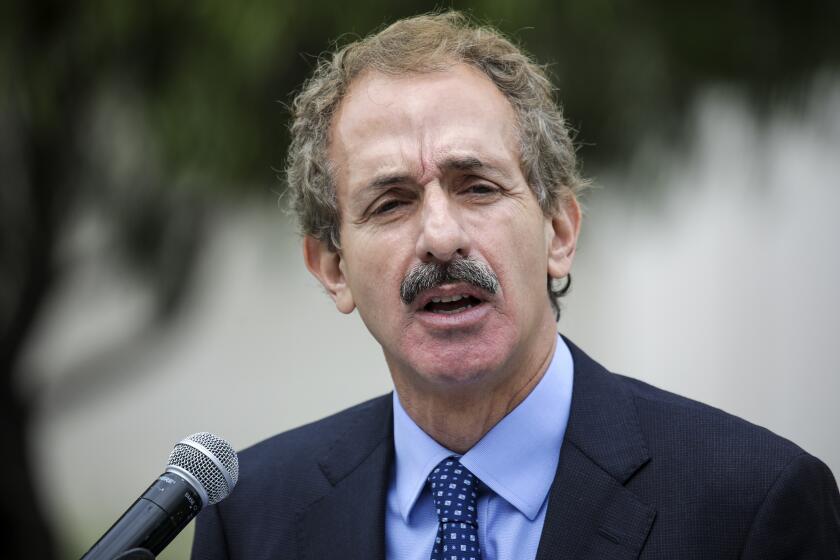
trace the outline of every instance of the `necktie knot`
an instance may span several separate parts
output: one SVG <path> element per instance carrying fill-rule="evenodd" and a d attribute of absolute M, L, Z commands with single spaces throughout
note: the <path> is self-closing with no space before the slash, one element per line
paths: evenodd
<path fill-rule="evenodd" d="M 478 539 L 477 514 L 477 504 L 480 482 L 456 457 L 449 457 L 437 465 L 428 476 L 428 480 L 439 521 L 439 530 L 431 556 L 432 560 L 480 560 L 481 556 Z"/>
<path fill-rule="evenodd" d="M 475 524 L 476 520 L 478 487 L 478 479 L 454 457 L 449 457 L 437 465 L 429 475 L 428 480 L 438 516 L 440 522 L 459 522 Z"/>

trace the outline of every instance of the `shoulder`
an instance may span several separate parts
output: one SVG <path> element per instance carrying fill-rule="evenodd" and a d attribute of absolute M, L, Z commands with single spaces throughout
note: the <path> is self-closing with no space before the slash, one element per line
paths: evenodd
<path fill-rule="evenodd" d="M 747 477 L 760 474 L 760 478 L 772 477 L 803 451 L 795 444 L 763 428 L 713 407 L 658 388 L 636 379 L 610 372 L 567 340 L 573 356 L 575 370 L 571 414 L 567 433 L 580 448 L 616 474 L 624 473 L 627 467 L 637 467 L 649 461 L 645 472 L 653 471 L 664 476 L 673 473 L 696 478 L 715 477 L 729 471 L 728 478 Z"/>
<path fill-rule="evenodd" d="M 733 550 L 741 548 L 744 558 L 792 557 L 811 547 L 816 551 L 837 551 L 840 522 L 840 501 L 834 476 L 826 465 L 794 443 L 764 428 L 721 410 L 657 388 L 638 380 L 616 375 L 616 379 L 626 388 L 636 409 L 640 428 L 649 451 L 650 461 L 629 484 L 634 491 L 649 497 L 659 511 L 661 531 L 684 539 L 696 531 L 698 540 L 704 540 L 704 531 L 718 524 L 732 530 L 717 537 L 723 544 L 728 539 Z M 685 528 L 684 517 L 690 511 L 695 525 L 689 530 Z"/>
<path fill-rule="evenodd" d="M 823 552 L 838 550 L 840 525 L 840 497 L 833 475 L 823 463 L 792 442 L 750 422 L 713 407 L 652 386 L 644 382 L 608 371 L 567 340 L 575 363 L 572 405 L 566 438 L 581 453 L 624 485 L 637 499 L 657 512 L 647 545 L 662 557 L 684 557 L 687 549 L 703 551 L 703 557 L 778 558 L 780 551 L 801 549 L 804 542 L 814 543 L 818 553 L 807 557 L 837 557 Z"/>
<path fill-rule="evenodd" d="M 827 466 L 794 443 L 762 427 L 716 408 L 660 389 L 638 380 L 615 375 L 631 396 L 651 459 L 646 471 L 648 481 L 664 487 L 672 487 L 672 492 L 681 496 L 682 503 L 712 499 L 717 505 L 728 504 L 755 514 L 776 492 L 787 493 L 792 487 L 804 497 L 809 491 L 822 492 L 834 485 L 834 478 Z M 640 482 L 643 486 L 646 477 L 642 476 Z"/>
<path fill-rule="evenodd" d="M 375 426 L 390 421 L 391 408 L 391 395 L 387 394 L 364 402 L 319 420 L 276 435 L 260 442 L 240 452 L 240 481 L 237 486 L 247 486 L 269 482 L 276 485 L 279 472 L 289 476 L 310 475 L 317 466 L 320 459 L 330 452 L 337 443 L 365 436 L 370 426 Z"/>
<path fill-rule="evenodd" d="M 346 456 L 352 454 L 346 450 L 362 449 L 390 434 L 391 396 L 386 395 L 360 404 L 320 420 L 271 437 L 239 452 L 239 479 L 231 495 L 219 504 L 205 508 L 198 516 L 193 548 L 193 558 L 219 559 L 228 557 L 247 558 L 295 557 L 298 515 L 329 492 L 332 487 L 331 473 L 324 459 L 334 455 Z"/>
<path fill-rule="evenodd" d="M 674 453 L 689 453 L 694 449 L 711 458 L 737 460 L 751 457 L 753 462 L 760 462 L 763 467 L 780 468 L 804 452 L 798 445 L 762 427 L 714 407 L 658 388 L 633 378 L 613 374 L 626 389 L 636 409 L 641 427 L 647 436 L 647 443 L 651 450 L 666 451 L 665 446 Z"/>

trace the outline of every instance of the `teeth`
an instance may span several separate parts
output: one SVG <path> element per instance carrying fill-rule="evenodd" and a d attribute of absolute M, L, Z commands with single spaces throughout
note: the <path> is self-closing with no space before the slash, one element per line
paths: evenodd
<path fill-rule="evenodd" d="M 432 298 L 432 302 L 437 303 L 456 302 L 468 296 L 464 295 L 453 295 L 455 296 L 436 298 Z"/>
<path fill-rule="evenodd" d="M 436 313 L 445 314 L 451 314 L 460 312 L 466 309 L 469 309 L 473 307 L 473 306 L 469 304 L 464 307 L 452 310 L 437 310 Z"/>

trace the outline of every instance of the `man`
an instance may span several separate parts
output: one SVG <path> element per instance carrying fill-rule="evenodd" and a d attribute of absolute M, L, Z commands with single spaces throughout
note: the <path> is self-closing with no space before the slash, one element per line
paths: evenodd
<path fill-rule="evenodd" d="M 725 413 L 608 372 L 556 333 L 557 298 L 569 276 L 582 217 L 575 195 L 585 184 L 578 174 L 572 143 L 543 71 L 494 30 L 472 26 L 463 16 L 452 12 L 403 20 L 324 59 L 295 101 L 287 180 L 304 234 L 304 261 L 344 314 L 357 310 L 382 349 L 396 392 L 268 440 L 242 453 L 240 485 L 228 500 L 200 514 L 194 545 L 194 558 L 583 559 L 840 558 L 840 498 L 832 475 L 824 464 L 781 438 Z"/>

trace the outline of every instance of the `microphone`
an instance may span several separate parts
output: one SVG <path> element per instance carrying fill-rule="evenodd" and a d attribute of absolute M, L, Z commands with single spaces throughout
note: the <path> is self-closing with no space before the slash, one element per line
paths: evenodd
<path fill-rule="evenodd" d="M 238 480 L 238 458 L 230 443 L 208 432 L 200 432 L 187 437 L 175 445 L 170 455 L 165 471 L 93 546 L 81 560 L 152 559 L 164 549 L 204 506 L 218 503 L 229 495 Z"/>

